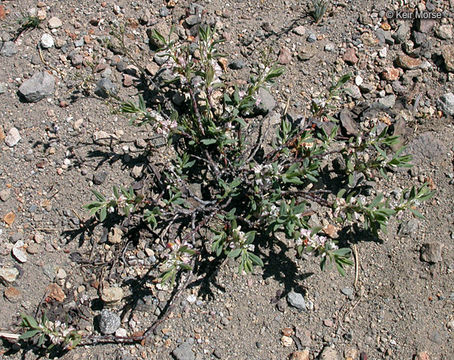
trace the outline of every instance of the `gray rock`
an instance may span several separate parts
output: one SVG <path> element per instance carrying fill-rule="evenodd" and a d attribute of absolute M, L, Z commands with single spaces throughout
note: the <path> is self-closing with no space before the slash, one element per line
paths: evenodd
<path fill-rule="evenodd" d="M 398 231 L 398 235 L 403 236 L 409 236 L 414 235 L 418 231 L 419 223 L 417 219 L 412 219 L 404 223 L 400 224 Z"/>
<path fill-rule="evenodd" d="M 358 127 L 356 123 L 353 119 L 353 115 L 349 110 L 345 109 L 344 109 L 340 112 L 339 116 L 341 124 L 344 129 L 348 135 L 358 135 L 359 131 Z"/>
<path fill-rule="evenodd" d="M 392 35 L 396 42 L 397 43 L 401 43 L 405 42 L 410 32 L 411 28 L 410 25 L 412 24 L 408 21 L 404 21 L 399 27 L 397 31 Z"/>
<path fill-rule="evenodd" d="M 443 244 L 438 242 L 435 242 L 431 243 L 426 243 L 422 245 L 420 252 L 422 261 L 430 263 L 434 263 L 441 262 L 442 260 L 442 254 Z"/>
<path fill-rule="evenodd" d="M 109 94 L 114 94 L 114 95 L 118 93 L 118 89 L 116 85 L 109 79 L 105 78 L 102 78 L 96 83 L 95 94 L 103 98 L 107 98 L 111 95 Z"/>
<path fill-rule="evenodd" d="M 161 7 L 159 11 L 159 15 L 162 17 L 166 17 L 170 15 L 170 10 L 166 7 Z"/>
<path fill-rule="evenodd" d="M 310 43 L 312 43 L 316 42 L 317 38 L 315 34 L 314 33 L 310 33 L 307 38 L 306 41 Z"/>
<path fill-rule="evenodd" d="M 389 109 L 393 108 L 395 104 L 396 100 L 396 96 L 392 94 L 384 97 L 378 100 L 378 102 L 386 108 Z"/>
<path fill-rule="evenodd" d="M 153 60 L 160 66 L 161 66 L 167 62 L 170 58 L 167 52 L 163 51 L 164 52 L 159 52 L 154 55 Z"/>
<path fill-rule="evenodd" d="M 452 39 L 453 35 L 452 29 L 452 25 L 444 24 L 442 25 L 441 25 L 436 29 L 435 34 L 441 39 L 445 40 Z"/>
<path fill-rule="evenodd" d="M 376 35 L 381 45 L 387 44 L 390 45 L 394 45 L 394 41 L 395 42 L 390 31 L 386 31 L 381 28 L 380 28 L 375 31 Z"/>
<path fill-rule="evenodd" d="M 12 255 L 18 262 L 23 263 L 27 262 L 27 257 L 26 253 L 22 248 L 18 247 L 13 247 L 12 251 Z"/>
<path fill-rule="evenodd" d="M 99 319 L 99 329 L 101 333 L 106 335 L 115 333 L 116 330 L 120 327 L 121 323 L 121 321 L 120 317 L 116 314 L 109 310 L 104 309 L 101 313 Z"/>
<path fill-rule="evenodd" d="M 5 283 L 12 283 L 16 280 L 19 275 L 19 270 L 13 267 L 9 267 L 11 268 L 0 268 L 0 280 Z"/>
<path fill-rule="evenodd" d="M 7 57 L 10 57 L 15 55 L 18 51 L 16 45 L 13 41 L 7 41 L 3 43 L 3 44 L 0 51 L 0 55 Z"/>
<path fill-rule="evenodd" d="M 93 175 L 93 182 L 95 185 L 99 185 L 103 184 L 107 177 L 107 173 L 104 171 L 100 172 L 98 172 Z"/>
<path fill-rule="evenodd" d="M 173 350 L 172 354 L 175 358 L 177 360 L 195 360 L 195 356 L 192 350 L 192 347 L 190 343 L 186 341 L 175 349 Z"/>
<path fill-rule="evenodd" d="M 276 101 L 275 100 L 268 90 L 264 89 L 265 88 L 260 88 L 258 91 L 257 95 L 259 102 L 259 103 L 256 107 L 255 112 L 261 114 L 266 114 L 274 109 L 276 105 Z"/>
<path fill-rule="evenodd" d="M 30 102 L 37 102 L 48 96 L 54 95 L 55 89 L 55 78 L 45 71 L 35 73 L 30 79 L 23 82 L 19 89 L 19 93 L 25 101 Z"/>
<path fill-rule="evenodd" d="M 10 198 L 11 194 L 11 190 L 8 188 L 7 188 L 0 191 L 0 200 L 4 202 L 5 202 Z"/>
<path fill-rule="evenodd" d="M 7 90 L 8 89 L 8 85 L 5 83 L 0 83 L 0 94 L 4 94 Z"/>
<path fill-rule="evenodd" d="M 193 26 L 200 23 L 201 21 L 201 16 L 197 15 L 191 15 L 185 19 L 186 24 L 189 26 Z"/>
<path fill-rule="evenodd" d="M 292 291 L 287 295 L 287 299 L 290 305 L 300 310 L 306 310 L 306 303 L 302 294 Z"/>
<path fill-rule="evenodd" d="M 229 68 L 234 69 L 232 70 L 237 70 L 242 69 L 245 65 L 244 61 L 243 61 L 240 59 L 236 59 L 229 64 Z"/>
<path fill-rule="evenodd" d="M 448 150 L 444 144 L 440 141 L 439 136 L 431 132 L 428 132 L 421 134 L 412 140 L 408 145 L 404 153 L 412 154 L 413 158 L 412 163 L 416 165 L 421 165 L 424 161 L 429 162 L 437 162 L 441 161 L 444 157 Z"/>
<path fill-rule="evenodd" d="M 82 55 L 77 51 L 73 50 L 68 56 L 68 58 L 71 62 L 72 66 L 76 67 L 82 64 L 84 59 Z"/>
<path fill-rule="evenodd" d="M 81 38 L 79 39 L 78 39 L 74 41 L 74 45 L 76 48 L 83 47 L 84 45 L 84 40 L 85 39 Z"/>
<path fill-rule="evenodd" d="M 7 135 L 4 140 L 6 145 L 10 147 L 14 147 L 21 139 L 20 133 L 19 132 L 17 128 L 14 127 L 10 129 Z"/>
<path fill-rule="evenodd" d="M 427 35 L 421 32 L 415 31 L 413 33 L 413 37 L 414 43 L 418 46 L 420 46 L 426 43 L 427 41 Z"/>
<path fill-rule="evenodd" d="M 433 19 L 427 20 L 422 19 L 418 19 L 416 22 L 416 29 L 421 32 L 424 33 L 429 33 L 437 23 L 438 21 Z"/>
<path fill-rule="evenodd" d="M 334 348 L 330 347 L 325 347 L 321 353 L 319 357 L 320 360 L 338 360 L 339 358 L 338 352 Z"/>
<path fill-rule="evenodd" d="M 449 115 L 453 116 L 454 114 L 454 94 L 450 92 L 443 95 L 438 99 L 437 103 L 438 107 L 441 111 L 447 115 Z"/>
<path fill-rule="evenodd" d="M 352 84 L 346 86 L 345 89 L 348 95 L 350 95 L 353 99 L 357 100 L 361 98 L 362 97 L 360 88 L 357 86 Z"/>
<path fill-rule="evenodd" d="M 446 70 L 449 72 L 454 72 L 454 46 L 450 45 L 447 45 L 442 48 L 442 55 L 445 65 Z"/>
<path fill-rule="evenodd" d="M 335 50 L 335 44 L 330 42 L 326 44 L 324 48 L 325 51 L 330 52 L 331 52 Z"/>
<path fill-rule="evenodd" d="M 341 288 L 341 292 L 345 295 L 348 296 L 352 296 L 354 292 L 352 288 L 347 287 L 342 289 Z"/>

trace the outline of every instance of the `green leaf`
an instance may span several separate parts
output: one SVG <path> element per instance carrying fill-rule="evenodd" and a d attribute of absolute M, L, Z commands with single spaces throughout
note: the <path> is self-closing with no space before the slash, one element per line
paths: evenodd
<path fill-rule="evenodd" d="M 91 189 L 92 192 L 100 202 L 105 202 L 106 200 L 105 196 L 101 194 L 101 193 L 94 189 Z"/>
<path fill-rule="evenodd" d="M 205 145 L 209 145 L 214 144 L 218 141 L 215 139 L 202 139 L 201 142 Z"/>
<path fill-rule="evenodd" d="M 261 267 L 265 266 L 264 265 L 262 260 L 256 255 L 252 253 L 248 253 L 248 255 L 252 262 L 257 265 Z"/>
<path fill-rule="evenodd" d="M 33 317 L 28 315 L 24 313 L 22 313 L 21 316 L 24 325 L 30 327 L 35 328 L 39 328 L 39 326 L 37 322 Z"/>
<path fill-rule="evenodd" d="M 35 329 L 33 330 L 29 330 L 21 335 L 20 335 L 19 339 L 23 340 L 26 339 L 30 338 L 41 332 L 41 330 L 39 329 Z"/>
<path fill-rule="evenodd" d="M 107 215 L 107 211 L 106 207 L 102 207 L 100 210 L 99 217 L 100 215 L 100 221 L 102 222 L 106 219 Z"/>
<path fill-rule="evenodd" d="M 417 217 L 423 219 L 425 219 L 424 215 L 421 214 L 418 210 L 411 208 L 410 207 L 410 211 Z"/>
<path fill-rule="evenodd" d="M 235 258 L 239 256 L 242 250 L 241 248 L 236 248 L 238 249 L 235 249 L 229 252 L 227 256 L 230 258 Z"/>

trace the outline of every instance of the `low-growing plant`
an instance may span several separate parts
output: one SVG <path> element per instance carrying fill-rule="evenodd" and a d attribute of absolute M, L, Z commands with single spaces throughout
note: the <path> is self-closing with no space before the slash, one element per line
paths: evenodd
<path fill-rule="evenodd" d="M 85 206 L 103 222 L 110 213 L 135 214 L 148 223 L 150 230 L 155 232 L 166 249 L 161 256 L 162 281 L 174 282 L 179 270 L 193 270 L 193 265 L 210 255 L 238 259 L 238 272 L 251 272 L 254 266 L 264 266 L 263 251 L 279 238 L 279 232 L 294 243 L 299 254 L 306 252 L 321 256 L 321 269 L 332 262 L 341 274 L 345 274 L 345 266 L 352 264 L 347 240 L 340 249 L 338 239 L 326 229 L 309 225 L 314 203 L 319 203 L 333 228 L 342 229 L 359 226 L 377 236 L 384 231 L 391 216 L 408 209 L 420 215 L 414 208 L 421 201 L 430 197 L 432 193 L 426 185 L 406 191 L 400 200 L 393 203 L 382 194 L 372 195 L 361 182 L 387 176 L 387 172 L 399 167 L 410 167 L 411 157 L 391 148 L 398 140 L 387 127 L 380 124 L 358 136 L 349 138 L 339 136 L 339 128 L 333 115 L 332 102 L 340 97 L 343 85 L 350 79 L 349 75 L 342 76 L 328 91 L 327 96 L 312 103 L 313 116 L 299 124 L 284 115 L 269 145 L 265 141 L 268 132 L 274 130 L 264 127 L 264 121 L 258 121 L 261 99 L 258 89 L 269 87 L 285 70 L 268 62 L 259 67 L 247 85 L 241 86 L 230 85 L 223 81 L 214 29 L 208 26 L 201 26 L 197 46 L 197 57 L 193 46 L 174 42 L 155 31 L 153 35 L 162 45 L 161 54 L 169 59 L 163 67 L 172 75 L 165 85 L 184 97 L 184 104 L 170 112 L 150 109 L 141 95 L 137 103 L 130 101 L 124 102 L 121 108 L 124 113 L 133 114 L 132 123 L 138 126 L 148 125 L 166 134 L 176 153 L 170 164 L 163 167 L 161 172 L 151 174 L 154 178 L 146 195 L 138 195 L 132 190 L 114 188 L 114 198 L 107 198 L 94 190 L 97 200 Z M 322 179 L 327 173 L 335 173 L 337 187 Z M 344 163 L 342 169 L 328 170 L 336 159 Z"/>
<path fill-rule="evenodd" d="M 312 0 L 312 4 L 313 8 L 310 13 L 316 24 L 317 22 L 318 24 L 325 14 L 327 10 L 328 4 L 328 0 Z"/>

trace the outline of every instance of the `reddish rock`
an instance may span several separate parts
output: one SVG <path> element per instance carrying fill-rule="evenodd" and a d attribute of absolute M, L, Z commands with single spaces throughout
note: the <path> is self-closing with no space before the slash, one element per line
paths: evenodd
<path fill-rule="evenodd" d="M 428 353 L 424 351 L 422 352 L 418 352 L 420 353 L 416 354 L 414 360 L 430 360 L 430 357 Z"/>
<path fill-rule="evenodd" d="M 445 65 L 446 70 L 449 72 L 454 72 L 454 46 L 452 45 L 447 45 L 442 48 L 442 54 Z"/>
<path fill-rule="evenodd" d="M 410 56 L 403 54 L 401 54 L 396 60 L 396 64 L 400 67 L 407 70 L 410 70 L 418 68 L 421 64 L 423 62 L 419 59 L 410 57 Z"/>
<path fill-rule="evenodd" d="M 292 57 L 291 53 L 288 49 L 283 47 L 284 48 L 281 48 L 278 59 L 279 64 L 285 65 L 290 63 Z"/>
<path fill-rule="evenodd" d="M 15 303 L 19 301 L 20 300 L 21 292 L 16 288 L 11 286 L 5 289 L 4 294 L 5 298 L 11 302 Z"/>
<path fill-rule="evenodd" d="M 386 68 L 381 74 L 382 78 L 389 81 L 394 81 L 398 79 L 400 75 L 400 74 L 399 70 L 393 67 L 389 67 L 391 68 Z"/>
<path fill-rule="evenodd" d="M 357 63 L 359 59 L 358 58 L 356 54 L 356 52 L 354 48 L 351 48 L 347 49 L 343 56 L 343 60 L 348 64 L 353 65 Z"/>
<path fill-rule="evenodd" d="M 291 360 L 309 360 L 309 351 L 307 350 L 304 350 L 300 351 L 296 351 L 291 354 L 289 358 Z"/>

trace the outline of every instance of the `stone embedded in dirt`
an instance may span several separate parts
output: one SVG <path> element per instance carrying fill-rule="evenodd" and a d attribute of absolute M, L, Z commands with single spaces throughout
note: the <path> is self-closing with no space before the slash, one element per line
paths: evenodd
<path fill-rule="evenodd" d="M 341 124 L 342 128 L 345 130 L 348 135 L 355 135 L 355 136 L 359 134 L 359 131 L 357 123 L 353 120 L 353 115 L 349 110 L 345 109 L 344 109 L 339 113 L 339 117 Z"/>
<path fill-rule="evenodd" d="M 287 299 L 290 305 L 300 310 L 306 310 L 306 303 L 302 294 L 300 293 L 294 292 L 293 290 L 287 295 Z"/>
<path fill-rule="evenodd" d="M 380 28 L 375 31 L 375 35 L 376 35 L 379 42 L 382 45 L 388 44 L 389 45 L 394 45 L 394 41 L 395 42 L 390 31 L 385 31 L 384 29 Z"/>
<path fill-rule="evenodd" d="M 135 165 L 131 171 L 131 175 L 136 179 L 140 178 L 141 177 L 143 173 L 144 165 L 142 164 L 138 165 Z"/>
<path fill-rule="evenodd" d="M 79 50 L 74 50 L 69 53 L 68 58 L 71 62 L 72 66 L 77 67 L 83 64 L 84 56 L 77 51 Z"/>
<path fill-rule="evenodd" d="M 278 63 L 282 65 L 286 65 L 290 63 L 291 61 L 292 55 L 290 51 L 287 48 L 283 47 L 280 50 L 278 58 Z"/>
<path fill-rule="evenodd" d="M 420 59 L 414 58 L 404 54 L 400 54 L 396 60 L 396 65 L 406 70 L 410 70 L 418 68 L 421 64 L 422 62 Z"/>
<path fill-rule="evenodd" d="M 411 23 L 408 21 L 403 21 L 400 25 L 397 31 L 392 35 L 396 42 L 397 43 L 401 43 L 405 42 L 410 32 L 411 28 Z"/>
<path fill-rule="evenodd" d="M 96 185 L 100 185 L 104 183 L 107 177 L 107 172 L 103 171 L 99 172 L 98 172 L 93 175 L 93 183 Z"/>
<path fill-rule="evenodd" d="M 281 338 L 281 344 L 285 347 L 289 347 L 293 345 L 293 339 L 291 337 L 283 335 Z"/>
<path fill-rule="evenodd" d="M 115 332 L 115 336 L 118 337 L 126 337 L 127 335 L 127 330 L 123 328 L 119 327 L 121 328 L 118 328 Z"/>
<path fill-rule="evenodd" d="M 320 360 L 339 360 L 339 357 L 337 352 L 336 349 L 335 349 L 331 347 L 325 347 L 319 357 Z"/>
<path fill-rule="evenodd" d="M 110 310 L 104 309 L 101 313 L 99 319 L 99 329 L 102 334 L 107 335 L 115 333 L 120 326 L 121 324 L 121 320 L 119 316 Z"/>
<path fill-rule="evenodd" d="M 388 95 L 378 100 L 378 103 L 382 105 L 384 108 L 389 109 L 393 108 L 395 104 L 396 100 L 396 96 L 392 94 L 390 95 Z"/>
<path fill-rule="evenodd" d="M 106 78 L 102 78 L 96 83 L 96 87 L 94 91 L 95 94 L 103 98 L 108 98 L 111 94 L 115 95 L 119 92 L 117 87 L 110 79 Z"/>
<path fill-rule="evenodd" d="M 256 106 L 255 110 L 257 110 L 254 112 L 261 114 L 266 114 L 273 110 L 274 109 L 276 105 L 276 101 L 268 90 L 264 88 L 260 88 L 257 93 L 258 102 L 259 102 Z"/>
<path fill-rule="evenodd" d="M 352 288 L 348 287 L 344 288 L 342 288 L 341 291 L 344 295 L 348 296 L 352 296 L 354 294 L 354 290 Z"/>
<path fill-rule="evenodd" d="M 59 302 L 63 302 L 66 297 L 65 293 L 59 285 L 55 283 L 50 283 L 52 284 L 49 284 L 46 290 L 47 297 L 48 297 L 55 300 Z"/>
<path fill-rule="evenodd" d="M 153 58 L 154 62 L 160 66 L 164 65 L 166 62 L 170 60 L 170 57 L 168 52 L 166 51 L 162 51 L 156 53 Z"/>
<path fill-rule="evenodd" d="M 343 56 L 343 59 L 347 64 L 352 65 L 356 64 L 358 61 L 359 60 L 356 54 L 356 52 L 354 48 L 348 48 L 345 52 Z"/>
<path fill-rule="evenodd" d="M 122 242 L 123 232 L 120 228 L 116 227 L 115 227 L 109 232 L 108 237 L 108 242 L 112 244 L 117 244 Z"/>
<path fill-rule="evenodd" d="M 51 17 L 48 21 L 48 25 L 49 29 L 56 29 L 62 26 L 62 22 L 59 18 L 54 16 L 55 17 Z"/>
<path fill-rule="evenodd" d="M 11 41 L 6 41 L 6 43 L 5 41 L 1 47 L 0 52 L 0 54 L 1 56 L 10 57 L 14 56 L 18 51 L 15 42 Z"/>
<path fill-rule="evenodd" d="M 35 73 L 30 79 L 23 82 L 19 89 L 19 93 L 25 101 L 30 102 L 37 102 L 48 96 L 53 95 L 55 90 L 55 78 L 45 71 Z"/>
<path fill-rule="evenodd" d="M 449 93 L 443 94 L 437 101 L 437 105 L 438 107 L 444 114 L 454 116 L 454 94 L 450 92 Z"/>
<path fill-rule="evenodd" d="M 427 35 L 423 33 L 415 31 L 413 33 L 413 40 L 415 45 L 419 47 L 420 46 L 426 43 L 427 43 Z"/>
<path fill-rule="evenodd" d="M 296 351 L 291 354 L 289 358 L 291 360 L 308 360 L 310 359 L 309 355 L 310 355 L 309 351 L 307 349 L 300 351 Z"/>
<path fill-rule="evenodd" d="M 174 356 L 176 360 L 195 360 L 195 356 L 193 351 L 192 350 L 192 345 L 187 341 L 180 345 L 175 349 L 172 351 L 172 355 Z"/>
<path fill-rule="evenodd" d="M 400 225 L 398 231 L 398 235 L 403 236 L 415 235 L 417 233 L 419 225 L 419 221 L 416 219 L 412 219 L 408 221 L 401 224 Z"/>
<path fill-rule="evenodd" d="M 242 69 L 245 65 L 244 61 L 240 59 L 236 59 L 231 62 L 230 62 L 228 66 L 229 68 L 234 70 L 238 70 Z"/>
<path fill-rule="evenodd" d="M 12 255 L 18 262 L 23 263 L 27 262 L 27 257 L 26 253 L 22 248 L 18 247 L 13 247 L 12 250 Z"/>
<path fill-rule="evenodd" d="M 423 33 L 427 33 L 430 32 L 437 23 L 438 21 L 431 19 L 422 20 L 424 19 L 418 19 L 416 22 L 416 29 L 421 32 Z"/>
<path fill-rule="evenodd" d="M 450 72 L 454 72 L 454 46 L 452 45 L 447 45 L 442 48 L 442 55 L 444 62 L 446 70 Z"/>
<path fill-rule="evenodd" d="M 21 137 L 18 129 L 14 127 L 13 126 L 8 132 L 4 140 L 6 145 L 10 147 L 14 147 L 21 139 Z"/>
<path fill-rule="evenodd" d="M 307 42 L 312 43 L 316 42 L 317 41 L 317 37 L 316 34 L 312 33 L 311 33 L 307 36 L 306 40 Z"/>
<path fill-rule="evenodd" d="M 4 297 L 9 301 L 13 303 L 15 303 L 19 301 L 21 296 L 21 291 L 18 289 L 14 287 L 10 286 L 11 287 L 7 287 L 4 292 Z"/>
<path fill-rule="evenodd" d="M 11 190 L 8 188 L 1 190 L 0 193 L 0 200 L 4 202 L 5 202 L 9 199 L 11 194 Z"/>
<path fill-rule="evenodd" d="M 3 221 L 8 225 L 12 225 L 14 222 L 16 217 L 14 212 L 9 212 L 3 217 Z"/>
<path fill-rule="evenodd" d="M 16 280 L 19 275 L 19 270 L 14 267 L 10 267 L 8 268 L 2 267 L 4 268 L 0 268 L 0 280 L 5 283 L 12 283 Z"/>
<path fill-rule="evenodd" d="M 190 27 L 200 23 L 201 21 L 201 16 L 197 15 L 191 15 L 185 19 L 185 23 Z"/>
<path fill-rule="evenodd" d="M 114 304 L 119 302 L 123 299 L 124 293 L 122 288 L 116 287 L 108 287 L 103 289 L 101 296 L 101 298 L 105 303 L 110 304 Z"/>
<path fill-rule="evenodd" d="M 422 245 L 420 252 L 422 261 L 430 263 L 434 263 L 441 262 L 442 260 L 442 254 L 443 244 L 438 242 L 435 242 L 431 243 L 426 243 Z"/>
<path fill-rule="evenodd" d="M 361 92 L 359 87 L 353 84 L 350 84 L 345 86 L 345 90 L 348 95 L 350 95 L 353 99 L 357 100 L 361 98 L 362 96 Z"/>
<path fill-rule="evenodd" d="M 315 56 L 316 52 L 316 49 L 310 45 L 307 45 L 300 48 L 297 56 L 300 61 L 306 61 L 310 59 Z"/>
<path fill-rule="evenodd" d="M 444 25 L 440 25 L 435 31 L 436 36 L 443 40 L 447 40 L 452 39 L 453 35 L 452 25 L 446 24 L 442 24 Z"/>
<path fill-rule="evenodd" d="M 46 33 L 44 33 L 41 38 L 40 40 L 40 44 L 43 49 L 48 49 L 53 47 L 55 43 L 53 38 L 50 34 Z"/>
<path fill-rule="evenodd" d="M 330 52 L 334 51 L 336 46 L 334 43 L 329 42 L 329 43 L 326 44 L 324 48 L 325 51 Z"/>
<path fill-rule="evenodd" d="M 306 30 L 304 26 L 300 25 L 301 26 L 298 26 L 293 29 L 293 33 L 294 33 L 300 36 L 304 36 L 306 32 Z"/>
<path fill-rule="evenodd" d="M 398 79 L 400 75 L 400 73 L 398 69 L 393 67 L 387 67 L 381 74 L 382 78 L 389 81 L 394 81 Z"/>
<path fill-rule="evenodd" d="M 155 49 L 158 48 L 162 47 L 163 44 L 160 43 L 158 39 L 157 39 L 153 36 L 154 32 L 155 31 L 160 33 L 166 39 L 168 39 L 170 35 L 170 41 L 177 41 L 178 39 L 178 34 L 174 31 L 171 32 L 171 27 L 164 21 L 157 24 L 152 28 L 148 28 L 147 31 L 147 35 L 149 39 L 149 43 L 151 47 Z"/>
<path fill-rule="evenodd" d="M 430 357 L 428 353 L 424 351 L 420 352 L 414 356 L 414 360 L 430 360 Z"/>

